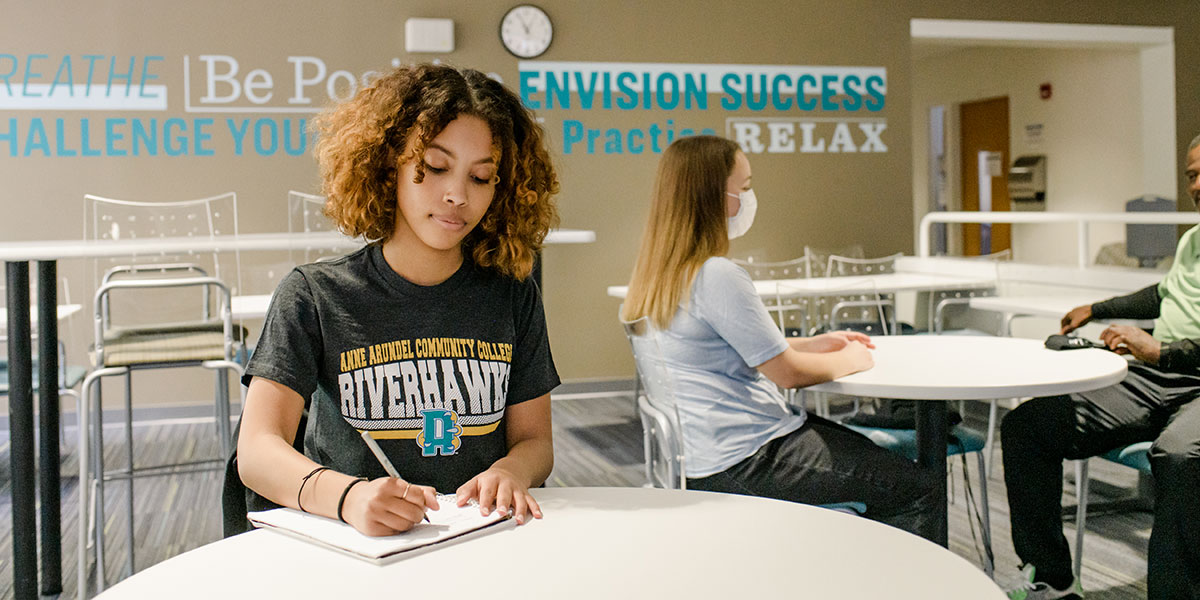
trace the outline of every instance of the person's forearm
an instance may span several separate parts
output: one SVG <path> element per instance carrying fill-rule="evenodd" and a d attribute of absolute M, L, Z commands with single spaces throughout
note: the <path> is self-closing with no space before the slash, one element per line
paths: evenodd
<path fill-rule="evenodd" d="M 553 467 L 553 445 L 551 439 L 539 437 L 523 440 L 512 446 L 505 457 L 498 460 L 493 464 L 493 468 L 499 468 L 511 472 L 519 481 L 527 483 L 529 489 L 542 485 L 548 477 Z"/>
<path fill-rule="evenodd" d="M 812 337 L 788 337 L 786 340 L 791 348 L 799 352 L 809 352 L 808 348 L 809 348 L 812 342 Z"/>
<path fill-rule="evenodd" d="M 240 438 L 238 448 L 238 471 L 244 484 L 262 496 L 280 505 L 304 510 L 311 513 L 337 519 L 337 503 L 345 486 L 355 478 L 332 470 L 327 470 L 317 473 L 304 484 L 299 506 L 296 499 L 304 477 L 321 466 L 297 451 L 281 437 L 267 434 Z"/>
<path fill-rule="evenodd" d="M 1161 300 L 1159 296 L 1157 283 L 1127 295 L 1111 298 L 1091 305 L 1091 319 L 1113 319 L 1117 318 L 1134 319 L 1153 319 L 1159 317 Z"/>
<path fill-rule="evenodd" d="M 817 353 L 798 352 L 788 356 L 789 362 L 793 368 L 793 376 L 784 387 L 793 388 L 805 387 L 830 381 L 851 373 L 855 372 L 854 364 L 845 350 L 835 351 L 836 352 Z"/>

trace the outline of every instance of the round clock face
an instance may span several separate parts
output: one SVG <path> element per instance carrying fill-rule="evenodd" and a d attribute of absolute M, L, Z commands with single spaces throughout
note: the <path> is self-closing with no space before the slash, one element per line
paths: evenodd
<path fill-rule="evenodd" d="M 500 37 L 506 49 L 515 56 L 522 58 L 532 58 L 543 54 L 551 44 L 553 33 L 551 21 L 543 10 L 533 5 L 518 5 L 507 12 L 501 21 Z"/>

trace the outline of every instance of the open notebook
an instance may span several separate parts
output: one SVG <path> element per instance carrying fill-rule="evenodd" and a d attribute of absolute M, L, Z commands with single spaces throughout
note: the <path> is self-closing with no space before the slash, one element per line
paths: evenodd
<path fill-rule="evenodd" d="M 436 545 L 487 529 L 509 520 L 509 515 L 493 511 L 490 515 L 482 516 L 474 500 L 461 508 L 456 506 L 456 497 L 451 494 L 437 497 L 441 509 L 428 511 L 429 522 L 418 523 L 409 531 L 392 536 L 378 537 L 367 536 L 340 521 L 287 508 L 248 513 L 247 517 L 256 527 L 272 530 L 289 535 L 375 563 L 389 562 L 401 558 L 406 553 Z"/>

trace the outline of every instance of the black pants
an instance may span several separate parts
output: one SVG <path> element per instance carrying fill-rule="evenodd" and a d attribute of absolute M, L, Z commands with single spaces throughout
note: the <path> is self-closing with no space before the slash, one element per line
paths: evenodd
<path fill-rule="evenodd" d="M 1163 372 L 1141 363 L 1132 363 L 1127 378 L 1118 385 L 1086 393 L 1033 399 L 1012 411 L 1003 421 L 1001 434 L 1006 485 L 1010 508 L 1013 544 L 1023 563 L 1036 565 L 1038 579 L 1060 588 L 1072 581 L 1072 564 L 1068 545 L 1062 529 L 1063 460 L 1091 457 L 1135 442 L 1154 441 L 1149 456 L 1155 483 L 1155 519 L 1149 545 L 1148 566 L 1148 595 L 1151 600 L 1200 598 L 1200 400 L 1200 376 Z"/>
<path fill-rule="evenodd" d="M 864 516 L 931 539 L 940 513 L 935 509 L 942 500 L 934 490 L 939 479 L 945 475 L 918 466 L 912 461 L 877 446 L 863 435 L 810 413 L 801 429 L 767 443 L 753 455 L 724 471 L 707 477 L 687 480 L 689 488 L 771 498 L 810 504 L 829 504 L 843 502 L 860 502 L 866 505 Z"/>

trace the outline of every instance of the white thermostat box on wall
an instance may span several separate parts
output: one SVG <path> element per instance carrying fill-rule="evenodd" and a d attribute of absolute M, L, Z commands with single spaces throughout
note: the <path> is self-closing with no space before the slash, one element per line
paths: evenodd
<path fill-rule="evenodd" d="M 452 19 L 430 18 L 408 18 L 405 24 L 405 51 L 412 53 L 447 53 L 454 51 L 454 23 Z"/>

